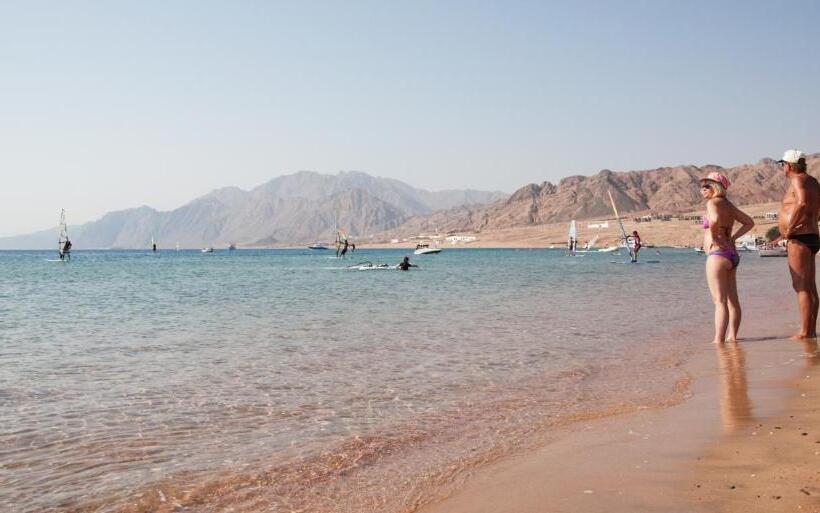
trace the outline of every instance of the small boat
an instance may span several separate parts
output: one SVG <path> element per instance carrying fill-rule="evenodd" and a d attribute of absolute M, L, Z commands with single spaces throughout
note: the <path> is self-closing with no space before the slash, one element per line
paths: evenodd
<path fill-rule="evenodd" d="M 214 252 L 214 248 L 212 247 L 206 247 L 201 250 L 202 253 L 212 253 Z"/>
<path fill-rule="evenodd" d="M 416 245 L 414 252 L 415 255 L 436 254 L 442 251 L 440 248 L 436 247 L 431 248 L 428 243 L 420 243 Z"/>
<path fill-rule="evenodd" d="M 329 248 L 325 245 L 321 243 L 317 242 L 318 243 L 312 244 L 307 246 L 308 249 L 315 250 L 328 250 Z"/>
<path fill-rule="evenodd" d="M 574 251 L 577 253 L 584 254 L 588 253 L 601 252 L 601 249 L 595 249 L 594 247 L 599 237 L 597 234 L 592 239 L 586 242 L 582 249 Z"/>
<path fill-rule="evenodd" d="M 373 264 L 372 262 L 366 261 L 367 262 L 362 262 L 352 265 L 346 267 L 346 269 L 355 270 L 394 270 L 399 267 L 395 265 L 383 264 Z"/>
<path fill-rule="evenodd" d="M 762 245 L 757 248 L 759 258 L 760 257 L 788 257 L 787 247 L 779 245 Z"/>

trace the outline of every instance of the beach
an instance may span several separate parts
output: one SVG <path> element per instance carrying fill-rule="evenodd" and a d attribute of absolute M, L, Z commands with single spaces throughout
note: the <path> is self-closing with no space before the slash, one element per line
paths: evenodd
<path fill-rule="evenodd" d="M 623 255 L 566 256 L 563 250 L 464 250 L 413 258 L 421 267 L 407 273 L 350 271 L 346 263 L 399 261 L 403 251 L 363 250 L 344 262 L 304 250 L 216 252 L 76 252 L 70 264 L 51 263 L 44 252 L 0 252 L 11 278 L 0 283 L 3 330 L 0 358 L 0 505 L 13 512 L 202 512 L 627 511 L 714 511 L 738 497 L 781 495 L 772 504 L 814 507 L 816 478 L 806 474 L 815 455 L 803 446 L 815 442 L 816 406 L 800 397 L 816 398 L 810 347 L 783 340 L 797 319 L 784 261 L 744 255 L 739 282 L 746 317 L 739 351 L 718 351 L 710 344 L 711 304 L 703 280 L 703 258 L 691 251 L 662 248 L 655 264 L 623 265 Z M 803 429 L 807 436 L 771 438 L 792 445 L 795 456 L 779 445 L 775 454 L 794 463 L 787 469 L 746 451 L 768 425 L 775 436 Z M 759 490 L 752 476 L 775 472 L 784 489 Z M 71 301 L 53 301 L 52 281 L 60 279 L 75 293 Z"/>
<path fill-rule="evenodd" d="M 468 242 L 460 241 L 452 244 L 445 239 L 448 234 L 436 234 L 434 229 L 427 234 L 405 233 L 400 235 L 405 241 L 392 243 L 386 240 L 370 243 L 366 237 L 356 241 L 361 247 L 380 248 L 401 248 L 412 249 L 419 240 L 429 242 L 436 236 L 442 248 L 546 248 L 551 247 L 562 248 L 566 246 L 569 222 L 562 222 L 474 232 L 458 232 L 457 234 L 476 238 Z M 705 211 L 682 213 L 688 219 L 678 219 L 676 215 L 667 220 L 654 219 L 637 222 L 633 220 L 652 214 L 648 212 L 637 212 L 621 217 L 630 230 L 638 230 L 644 244 L 668 247 L 698 247 L 702 245 L 703 233 L 700 218 Z M 617 222 L 614 218 L 577 220 L 578 247 L 597 236 L 595 247 L 600 248 L 618 244 L 621 237 Z M 740 209 L 755 217 L 756 224 L 751 233 L 758 237 L 764 237 L 767 230 L 777 225 L 777 220 L 765 218 L 766 213 L 777 212 L 779 205 L 775 203 L 762 203 L 753 205 L 742 205 Z"/>
<path fill-rule="evenodd" d="M 421 513 L 544 512 L 816 512 L 820 511 L 820 354 L 816 340 L 792 341 L 787 336 L 797 317 L 781 304 L 764 317 L 747 322 L 745 341 L 713 347 L 705 342 L 684 366 L 692 381 L 685 401 L 663 408 L 647 408 L 637 412 L 582 423 L 565 432 L 558 441 L 545 441 L 541 449 L 500 462 L 475 474 L 468 484 L 441 502 L 422 509 Z"/>

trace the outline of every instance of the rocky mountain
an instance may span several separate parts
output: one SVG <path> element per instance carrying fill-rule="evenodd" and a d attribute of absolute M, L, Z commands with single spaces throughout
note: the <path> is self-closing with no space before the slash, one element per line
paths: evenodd
<path fill-rule="evenodd" d="M 333 176 L 305 171 L 278 177 L 249 191 L 231 187 L 216 190 L 172 211 L 161 212 L 146 206 L 106 214 L 99 220 L 69 228 L 75 248 L 147 248 L 153 236 L 161 247 L 174 247 L 177 243 L 182 247 L 220 246 L 230 242 L 250 246 L 303 243 L 318 240 L 332 241 L 335 237 L 334 220 L 353 237 L 363 237 L 397 227 L 411 217 L 427 215 L 435 211 L 465 204 L 487 203 L 506 197 L 505 193 L 468 190 L 452 190 L 433 192 L 414 188 L 397 180 L 375 177 L 359 172 L 343 172 Z M 14 237 L 0 238 L 0 249 L 49 249 L 55 246 L 56 229 L 48 229 L 37 233 Z"/>
<path fill-rule="evenodd" d="M 680 166 L 638 171 L 618 172 L 603 170 L 592 176 L 570 176 L 563 179 L 556 185 L 549 182 L 527 185 L 514 192 L 509 198 L 486 205 L 467 205 L 426 216 L 415 216 L 396 229 L 385 232 L 384 237 L 403 236 L 434 232 L 473 232 L 579 219 L 612 218 L 612 211 L 606 191 L 610 191 L 621 214 L 644 213 L 683 213 L 702 209 L 703 205 L 698 186 L 698 179 L 712 171 L 719 171 L 727 175 L 732 184 L 728 192 L 729 198 L 739 205 L 776 201 L 780 201 L 787 186 L 782 170 L 773 159 L 763 159 L 756 163 L 727 168 L 716 166 Z M 807 156 L 808 172 L 820 179 L 820 153 Z"/>

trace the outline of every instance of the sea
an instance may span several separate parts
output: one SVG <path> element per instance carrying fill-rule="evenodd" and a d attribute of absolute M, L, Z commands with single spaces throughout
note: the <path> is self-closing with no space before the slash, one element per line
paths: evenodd
<path fill-rule="evenodd" d="M 616 253 L 567 256 L 563 249 L 446 249 L 439 255 L 414 256 L 406 250 L 360 250 L 336 260 L 332 251 L 288 250 L 184 251 L 74 251 L 69 263 L 56 262 L 53 251 L 0 251 L 0 511 L 13 513 L 282 512 L 410 512 L 450 492 L 481 466 L 548 441 L 588 419 L 678 403 L 688 395 L 687 357 L 711 342 L 713 308 L 703 274 L 704 258 L 690 249 L 644 248 L 639 265 Z M 789 287 L 784 259 L 744 254 L 738 277 L 749 319 L 767 312 L 766 290 Z M 420 267 L 408 271 L 348 269 L 361 262 L 396 264 L 406 254 Z"/>

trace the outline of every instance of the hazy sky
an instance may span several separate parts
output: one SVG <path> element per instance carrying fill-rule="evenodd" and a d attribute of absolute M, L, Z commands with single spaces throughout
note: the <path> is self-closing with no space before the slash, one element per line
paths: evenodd
<path fill-rule="evenodd" d="M 327 173 L 351 169 L 398 179 L 426 189 L 467 188 L 513 190 L 529 182 L 553 181 L 570 174 L 592 174 L 603 168 L 626 170 L 689 163 L 731 165 L 778 155 L 788 147 L 820 152 L 820 2 L 618 1 L 585 2 L 379 1 L 296 2 L 206 1 L 0 1 L 0 237 L 55 226 L 60 208 L 66 208 L 73 225 L 94 219 L 108 211 L 144 205 L 167 211 L 222 185 L 249 188 L 279 175 L 306 169 Z"/>

